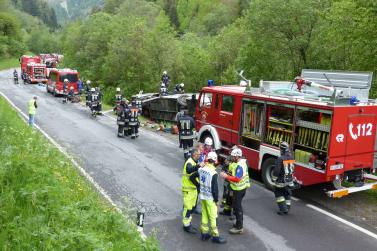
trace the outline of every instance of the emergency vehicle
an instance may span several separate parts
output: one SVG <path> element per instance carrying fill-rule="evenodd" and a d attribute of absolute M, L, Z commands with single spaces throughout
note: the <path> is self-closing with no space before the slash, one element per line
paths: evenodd
<path fill-rule="evenodd" d="M 32 62 L 32 63 L 27 64 L 26 71 L 26 82 L 30 84 L 37 83 L 45 83 L 47 82 L 46 69 L 46 65 L 44 64 L 36 63 Z"/>
<path fill-rule="evenodd" d="M 46 87 L 46 92 L 51 93 L 55 96 L 64 94 L 63 89 L 64 84 L 64 80 L 67 79 L 68 81 L 67 88 L 67 92 L 72 86 L 74 89 L 74 95 L 78 94 L 78 84 L 79 74 L 76 70 L 65 68 L 67 69 L 51 69 L 49 75 Z"/>
<path fill-rule="evenodd" d="M 250 168 L 261 172 L 262 179 L 268 188 L 272 188 L 271 172 L 279 155 L 279 144 L 283 141 L 288 142 L 295 159 L 295 176 L 298 182 L 304 186 L 322 183 L 332 182 L 336 189 L 326 192 L 328 196 L 338 198 L 359 191 L 377 188 L 377 176 L 373 175 L 376 170 L 376 137 L 377 107 L 376 100 L 368 100 L 372 77 L 372 73 L 366 72 L 342 72 L 311 70 L 303 70 L 301 77 L 295 82 L 261 81 L 259 88 L 254 88 L 239 86 L 221 86 L 205 87 L 201 90 L 195 111 L 196 128 L 199 140 L 203 142 L 208 136 L 213 139 L 215 149 L 224 157 L 233 145 L 238 145 L 249 162 Z M 354 186 L 345 188 L 341 185 L 346 181 Z"/>
<path fill-rule="evenodd" d="M 41 60 L 39 56 L 34 56 L 22 55 L 19 60 L 21 65 L 21 77 L 24 81 L 26 80 L 26 76 L 27 66 L 29 63 L 34 63 L 38 64 L 41 63 Z"/>

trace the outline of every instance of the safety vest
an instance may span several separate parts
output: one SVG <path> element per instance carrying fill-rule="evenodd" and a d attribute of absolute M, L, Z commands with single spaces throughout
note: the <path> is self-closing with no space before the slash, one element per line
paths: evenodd
<path fill-rule="evenodd" d="M 36 113 L 36 109 L 34 103 L 35 105 L 35 101 L 36 100 L 32 99 L 28 102 L 28 113 L 32 115 L 35 115 Z"/>
<path fill-rule="evenodd" d="M 236 176 L 236 171 L 238 166 L 241 166 L 243 170 L 243 175 L 238 183 L 230 181 L 230 185 L 232 189 L 232 190 L 239 191 L 247 188 L 250 187 L 250 183 L 249 179 L 248 168 L 246 164 L 246 160 L 241 159 L 238 163 L 232 163 L 229 165 L 229 169 L 231 172 L 232 176 Z"/>
<path fill-rule="evenodd" d="M 193 174 L 188 174 L 186 170 L 187 164 L 196 165 L 196 162 L 190 157 L 185 163 L 183 168 L 182 185 L 182 189 L 183 191 L 196 190 L 196 186 L 191 182 L 190 177 Z"/>
<path fill-rule="evenodd" d="M 215 174 L 217 174 L 214 164 L 208 163 L 203 167 L 198 170 L 199 174 L 200 186 L 200 199 L 205 200 L 213 200 L 212 189 L 212 179 Z"/>

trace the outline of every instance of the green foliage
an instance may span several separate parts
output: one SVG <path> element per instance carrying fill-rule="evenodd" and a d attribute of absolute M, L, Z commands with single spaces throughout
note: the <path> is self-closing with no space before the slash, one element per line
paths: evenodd
<path fill-rule="evenodd" d="M 6 69 L 19 67 L 19 60 L 18 58 L 14 58 L 6 59 L 2 58 L 1 60 L 0 58 L 0 70 L 2 70 Z"/>
<path fill-rule="evenodd" d="M 134 225 L 106 203 L 98 195 L 64 156 L 41 136 L 27 126 L 2 98 L 0 98 L 0 156 L 0 188 L 1 192 L 0 201 L 0 246 L 2 250 L 154 250 L 158 250 L 158 246 L 155 240 L 149 238 L 146 242 L 142 241 Z"/>

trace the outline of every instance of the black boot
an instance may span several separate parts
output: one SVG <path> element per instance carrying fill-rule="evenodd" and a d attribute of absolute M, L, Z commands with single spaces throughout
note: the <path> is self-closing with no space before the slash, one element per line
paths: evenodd
<path fill-rule="evenodd" d="M 281 202 L 278 202 L 278 204 L 277 202 L 279 210 L 277 212 L 278 215 L 283 215 L 288 213 L 288 211 L 287 206 L 285 201 Z"/>
<path fill-rule="evenodd" d="M 210 236 L 207 232 L 206 234 L 202 233 L 201 234 L 200 240 L 201 239 L 203 241 L 207 241 L 210 237 Z"/>
<path fill-rule="evenodd" d="M 212 242 L 219 244 L 224 244 L 228 241 L 224 238 L 219 236 L 215 236 L 217 237 L 212 237 Z"/>
<path fill-rule="evenodd" d="M 184 225 L 183 227 L 184 231 L 191 234 L 196 234 L 197 233 L 197 229 L 193 227 L 191 225 L 186 227 Z"/>
<path fill-rule="evenodd" d="M 227 210 L 225 209 L 218 214 L 226 216 L 231 216 L 232 214 L 231 215 L 231 210 Z"/>

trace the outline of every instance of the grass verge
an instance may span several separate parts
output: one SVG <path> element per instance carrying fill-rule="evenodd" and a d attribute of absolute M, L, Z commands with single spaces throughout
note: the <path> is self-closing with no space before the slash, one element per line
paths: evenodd
<path fill-rule="evenodd" d="M 131 222 L 129 218 L 125 218 L 106 202 L 79 173 L 77 169 L 55 148 L 41 135 L 27 126 L 13 109 L 0 96 L 0 227 L 0 250 L 159 250 L 158 242 L 153 238 L 142 241 L 135 227 Z"/>
<path fill-rule="evenodd" d="M 19 60 L 16 58 L 10 58 L 8 59 L 0 59 L 0 70 L 8 69 L 11 68 L 15 68 L 20 66 Z"/>

